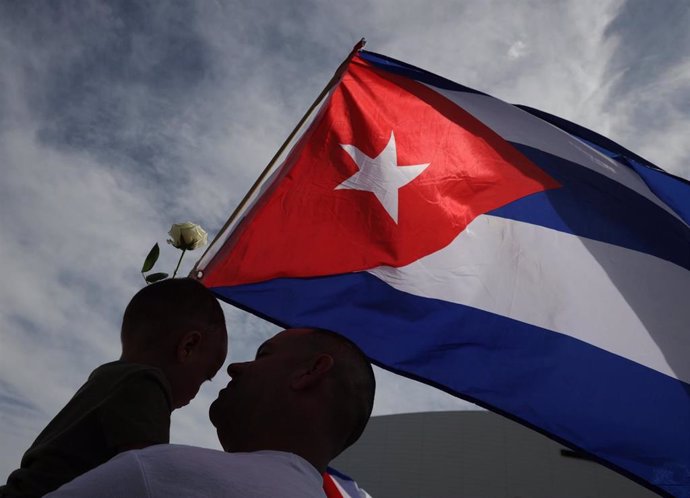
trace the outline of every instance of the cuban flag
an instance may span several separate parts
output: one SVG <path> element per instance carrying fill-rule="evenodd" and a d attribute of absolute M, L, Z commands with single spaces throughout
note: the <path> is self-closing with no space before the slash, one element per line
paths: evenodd
<path fill-rule="evenodd" d="M 365 490 L 361 489 L 355 481 L 350 477 L 328 466 L 326 473 L 323 474 L 323 489 L 327 498 L 373 498 Z"/>
<path fill-rule="evenodd" d="M 353 56 L 309 127 L 237 219 L 217 239 L 197 266 L 199 279 L 223 300 L 282 326 L 312 326 L 332 329 L 354 340 L 381 367 L 434 386 L 516 420 L 595 459 L 662 494 L 690 497 L 690 183 L 667 173 L 602 136 L 537 110 L 515 106 L 385 56 L 362 51 Z"/>

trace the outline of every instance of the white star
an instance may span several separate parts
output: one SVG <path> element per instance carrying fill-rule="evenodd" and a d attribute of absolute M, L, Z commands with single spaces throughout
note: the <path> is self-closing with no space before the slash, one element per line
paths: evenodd
<path fill-rule="evenodd" d="M 341 144 L 342 148 L 349 154 L 358 166 L 359 171 L 338 185 L 335 189 L 351 189 L 372 192 L 397 225 L 398 219 L 398 189 L 415 179 L 419 175 L 428 167 L 430 163 L 404 166 L 398 166 L 397 160 L 396 142 L 392 131 L 391 136 L 388 143 L 377 157 L 371 158 L 353 145 Z"/>

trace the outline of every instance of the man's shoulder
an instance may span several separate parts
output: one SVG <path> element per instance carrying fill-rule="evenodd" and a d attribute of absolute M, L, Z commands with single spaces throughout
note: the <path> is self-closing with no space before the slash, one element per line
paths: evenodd
<path fill-rule="evenodd" d="M 127 452 L 138 458 L 152 459 L 186 457 L 193 457 L 226 458 L 229 454 L 221 450 L 203 447 L 181 444 L 157 444 L 138 450 Z"/>
<path fill-rule="evenodd" d="M 102 490 L 104 486 L 115 490 L 110 496 L 165 496 L 169 497 L 204 496 L 241 496 L 245 498 L 276 496 L 287 498 L 323 498 L 321 478 L 314 468 L 312 474 L 302 472 L 295 464 L 300 458 L 290 453 L 276 452 L 228 453 L 215 449 L 175 444 L 160 444 L 143 449 L 124 452 L 99 467 L 66 485 L 54 497 L 86 497 L 96 490 Z"/>
<path fill-rule="evenodd" d="M 140 465 L 146 467 L 150 465 L 172 467 L 179 465 L 190 470 L 196 467 L 210 473 L 216 467 L 225 474 L 229 468 L 284 468 L 320 478 L 319 474 L 307 461 L 295 454 L 286 452 L 269 450 L 263 451 L 227 453 L 221 450 L 181 444 L 159 444 L 142 449 L 127 452 L 116 458 L 126 457 L 138 461 Z"/>
<path fill-rule="evenodd" d="M 141 473 L 146 474 L 152 473 L 156 475 L 167 474 L 179 478 L 188 474 L 200 476 L 220 475 L 224 474 L 231 465 L 227 460 L 232 460 L 227 453 L 214 449 L 177 444 L 157 444 L 141 449 L 123 452 L 111 460 L 114 465 L 135 465 Z"/>
<path fill-rule="evenodd" d="M 262 451 L 229 453 L 215 449 L 175 444 L 153 446 L 131 452 L 128 458 L 134 459 L 144 475 L 176 480 L 178 488 L 183 481 L 193 487 L 203 487 L 206 482 L 209 491 L 217 487 L 228 492 L 228 496 L 270 496 L 301 497 L 322 496 L 322 477 L 314 467 L 298 455 L 281 451 Z"/>

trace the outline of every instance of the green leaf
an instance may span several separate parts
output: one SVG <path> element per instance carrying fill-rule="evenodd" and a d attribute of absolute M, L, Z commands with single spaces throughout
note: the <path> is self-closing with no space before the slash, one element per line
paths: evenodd
<path fill-rule="evenodd" d="M 162 280 L 168 277 L 168 273 L 155 273 L 148 275 L 145 278 L 148 284 L 153 283 Z"/>
<path fill-rule="evenodd" d="M 160 251 L 158 244 L 156 242 L 148 254 L 143 264 L 141 272 L 144 273 L 151 270 L 159 257 Z"/>

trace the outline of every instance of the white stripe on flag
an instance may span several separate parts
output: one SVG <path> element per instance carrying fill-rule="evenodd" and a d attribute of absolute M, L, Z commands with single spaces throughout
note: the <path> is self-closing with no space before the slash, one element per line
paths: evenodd
<path fill-rule="evenodd" d="M 333 482 L 344 498 L 373 498 L 366 491 L 362 489 L 353 481 L 347 481 L 338 477 L 334 475 L 330 474 L 332 478 Z M 346 484 L 348 489 L 343 486 Z"/>
<path fill-rule="evenodd" d="M 475 219 L 450 245 L 439 251 L 401 268 L 379 267 L 368 271 L 396 289 L 416 295 L 470 306 L 567 335 L 686 382 L 690 382 L 690 361 L 669 361 L 664 355 L 690 351 L 690 308 L 687 301 L 690 291 L 690 271 L 654 256 L 539 226 L 483 214 Z"/>

